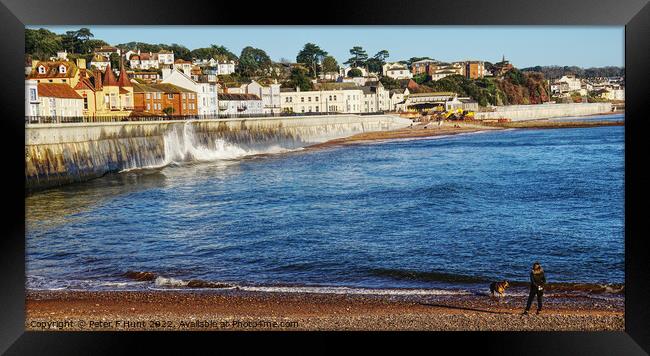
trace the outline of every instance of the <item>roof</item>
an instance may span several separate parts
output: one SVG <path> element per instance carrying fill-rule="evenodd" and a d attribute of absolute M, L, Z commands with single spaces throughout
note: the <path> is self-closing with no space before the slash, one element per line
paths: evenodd
<path fill-rule="evenodd" d="M 100 47 L 95 49 L 95 52 L 117 52 L 118 50 L 118 48 L 110 46 L 102 46 Z"/>
<path fill-rule="evenodd" d="M 160 83 L 158 84 L 151 84 L 150 86 L 154 88 L 158 89 L 166 93 L 180 93 L 184 92 L 189 93 L 194 93 L 194 91 L 178 86 L 168 83 Z"/>
<path fill-rule="evenodd" d="M 402 66 L 400 67 L 393 67 L 389 68 L 386 70 L 387 72 L 390 71 L 405 70 L 409 70 L 406 67 Z"/>
<path fill-rule="evenodd" d="M 54 78 L 71 78 L 75 76 L 77 69 L 76 65 L 72 62 L 68 61 L 39 61 L 33 69 L 29 76 L 29 79 Z M 45 68 L 45 73 L 41 74 L 37 69 L 42 66 Z M 65 73 L 61 73 L 59 69 L 62 64 L 65 68 Z"/>
<path fill-rule="evenodd" d="M 42 97 L 66 98 L 73 99 L 82 99 L 82 97 L 73 89 L 69 85 L 61 83 L 38 83 L 38 95 Z"/>
<path fill-rule="evenodd" d="M 130 81 L 128 78 L 128 74 L 125 68 L 123 60 L 121 58 L 120 63 L 120 72 L 118 80 L 118 83 L 120 87 L 128 87 L 132 86 Z"/>
<path fill-rule="evenodd" d="M 109 64 L 106 68 L 102 79 L 103 86 L 119 86 L 119 84 L 116 78 L 109 63 Z"/>
<path fill-rule="evenodd" d="M 94 86 L 89 79 L 90 78 L 81 77 L 79 81 L 75 87 L 74 90 L 88 90 L 95 91 L 95 87 Z"/>
<path fill-rule="evenodd" d="M 425 93 L 420 93 L 410 94 L 410 97 L 418 97 L 437 96 L 454 96 L 457 94 L 453 92 L 427 92 Z"/>
<path fill-rule="evenodd" d="M 192 62 L 183 60 L 184 59 L 176 59 L 174 63 L 181 64 L 192 64 Z"/>
<path fill-rule="evenodd" d="M 251 94 L 247 94 L 227 93 L 219 93 L 218 96 L 218 100 L 225 100 L 223 101 L 235 100 L 239 101 L 246 100 L 261 100 L 257 95 Z"/>
<path fill-rule="evenodd" d="M 314 89 L 317 90 L 332 90 L 341 89 L 354 88 L 358 88 L 357 84 L 353 82 L 338 82 L 336 83 L 318 83 L 314 84 Z"/>
<path fill-rule="evenodd" d="M 132 82 L 132 85 L 134 89 L 134 93 L 158 92 L 163 92 L 163 90 L 155 87 L 153 85 L 149 85 L 137 82 Z"/>
<path fill-rule="evenodd" d="M 97 54 L 95 55 L 94 55 L 91 61 L 92 62 L 109 62 L 109 58 L 98 54 Z"/>

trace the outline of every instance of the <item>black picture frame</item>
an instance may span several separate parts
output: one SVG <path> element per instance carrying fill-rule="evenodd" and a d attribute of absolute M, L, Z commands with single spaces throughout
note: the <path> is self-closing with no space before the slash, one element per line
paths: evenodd
<path fill-rule="evenodd" d="M 3 74 L 5 89 L 2 96 L 2 145 L 4 156 L 4 232 L 0 241 L 0 263 L 2 274 L 0 293 L 0 351 L 12 355 L 41 354 L 99 354 L 141 350 L 162 338 L 168 344 L 182 343 L 186 345 L 206 341 L 214 346 L 217 341 L 249 346 L 247 339 L 267 334 L 162 333 L 46 332 L 25 332 L 25 316 L 24 161 L 22 157 L 24 140 L 23 108 L 24 92 L 24 25 L 389 25 L 572 25 L 593 26 L 610 25 L 625 26 L 626 109 L 625 114 L 625 281 L 625 332 L 565 332 L 417 333 L 418 340 L 443 351 L 441 344 L 456 345 L 455 349 L 475 348 L 479 352 L 506 354 L 638 355 L 650 353 L 650 283 L 649 252 L 643 216 L 644 196 L 640 193 L 648 178 L 642 158 L 647 150 L 647 112 L 643 106 L 649 92 L 646 66 L 650 63 L 650 6 L 646 0 L 593 1 L 585 0 L 516 1 L 510 0 L 474 1 L 426 1 L 390 2 L 386 0 L 360 0 L 353 3 L 338 2 L 316 3 L 316 8 L 308 8 L 305 3 L 275 2 L 243 3 L 239 2 L 181 3 L 172 0 L 140 1 L 115 0 L 98 2 L 81 1 L 1 0 L 0 10 Z M 263 345 L 269 350 L 275 345 L 293 346 L 283 337 Z M 393 334 L 382 334 L 374 344 L 393 343 Z M 299 333 L 312 338 L 328 337 L 333 333 Z M 366 342 L 355 340 L 356 347 L 367 348 Z M 337 345 L 319 343 L 321 351 Z M 354 333 L 353 338 L 366 337 L 368 333 Z"/>

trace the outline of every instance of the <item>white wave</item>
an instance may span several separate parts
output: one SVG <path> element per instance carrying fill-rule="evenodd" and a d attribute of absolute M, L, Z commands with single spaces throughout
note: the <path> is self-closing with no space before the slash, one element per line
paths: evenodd
<path fill-rule="evenodd" d="M 177 279 L 175 279 L 170 277 L 168 278 L 159 276 L 155 279 L 154 284 L 157 286 L 181 287 L 185 287 L 190 282 Z"/>
<path fill-rule="evenodd" d="M 182 126 L 176 126 L 164 136 L 164 145 L 165 151 L 163 164 L 166 165 L 173 163 L 177 163 L 191 161 L 205 161 L 228 160 L 240 158 L 251 155 L 281 153 L 290 150 L 278 145 L 271 145 L 261 150 L 247 148 L 227 141 L 221 138 L 216 138 L 212 144 L 212 148 L 197 142 L 197 136 L 192 121 L 187 121 Z"/>
<path fill-rule="evenodd" d="M 381 289 L 361 288 L 339 287 L 325 287 L 303 286 L 299 287 L 267 286 L 239 286 L 240 290 L 257 292 L 296 293 L 330 294 L 367 295 L 393 295 L 397 296 L 448 295 L 470 295 L 470 291 L 462 290 L 425 289 Z"/>

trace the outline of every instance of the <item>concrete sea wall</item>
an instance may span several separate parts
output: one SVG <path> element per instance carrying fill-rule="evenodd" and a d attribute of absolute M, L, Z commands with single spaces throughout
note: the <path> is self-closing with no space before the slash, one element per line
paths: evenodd
<path fill-rule="evenodd" d="M 108 173 L 132 169 L 164 166 L 173 162 L 231 159 L 247 155 L 288 150 L 364 132 L 398 129 L 410 125 L 411 120 L 389 115 L 331 115 L 323 116 L 174 121 L 95 123 L 51 124 L 26 125 L 25 165 L 26 187 L 28 191 L 88 180 Z"/>
<path fill-rule="evenodd" d="M 496 107 L 495 112 L 478 112 L 475 117 L 478 119 L 489 119 L 508 118 L 514 121 L 528 120 L 572 116 L 581 116 L 597 114 L 608 113 L 612 111 L 612 103 L 574 103 L 572 104 L 550 104 L 528 105 L 516 105 Z"/>

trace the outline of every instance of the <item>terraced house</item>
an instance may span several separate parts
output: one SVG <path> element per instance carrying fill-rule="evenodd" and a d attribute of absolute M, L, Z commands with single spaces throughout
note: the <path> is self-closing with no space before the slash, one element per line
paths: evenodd
<path fill-rule="evenodd" d="M 184 116 L 197 115 L 198 111 L 197 94 L 187 89 L 171 84 L 166 83 L 154 84 L 148 84 L 133 82 L 134 94 L 134 111 L 133 116 L 143 115 L 148 116 L 152 115 L 159 116 Z"/>

